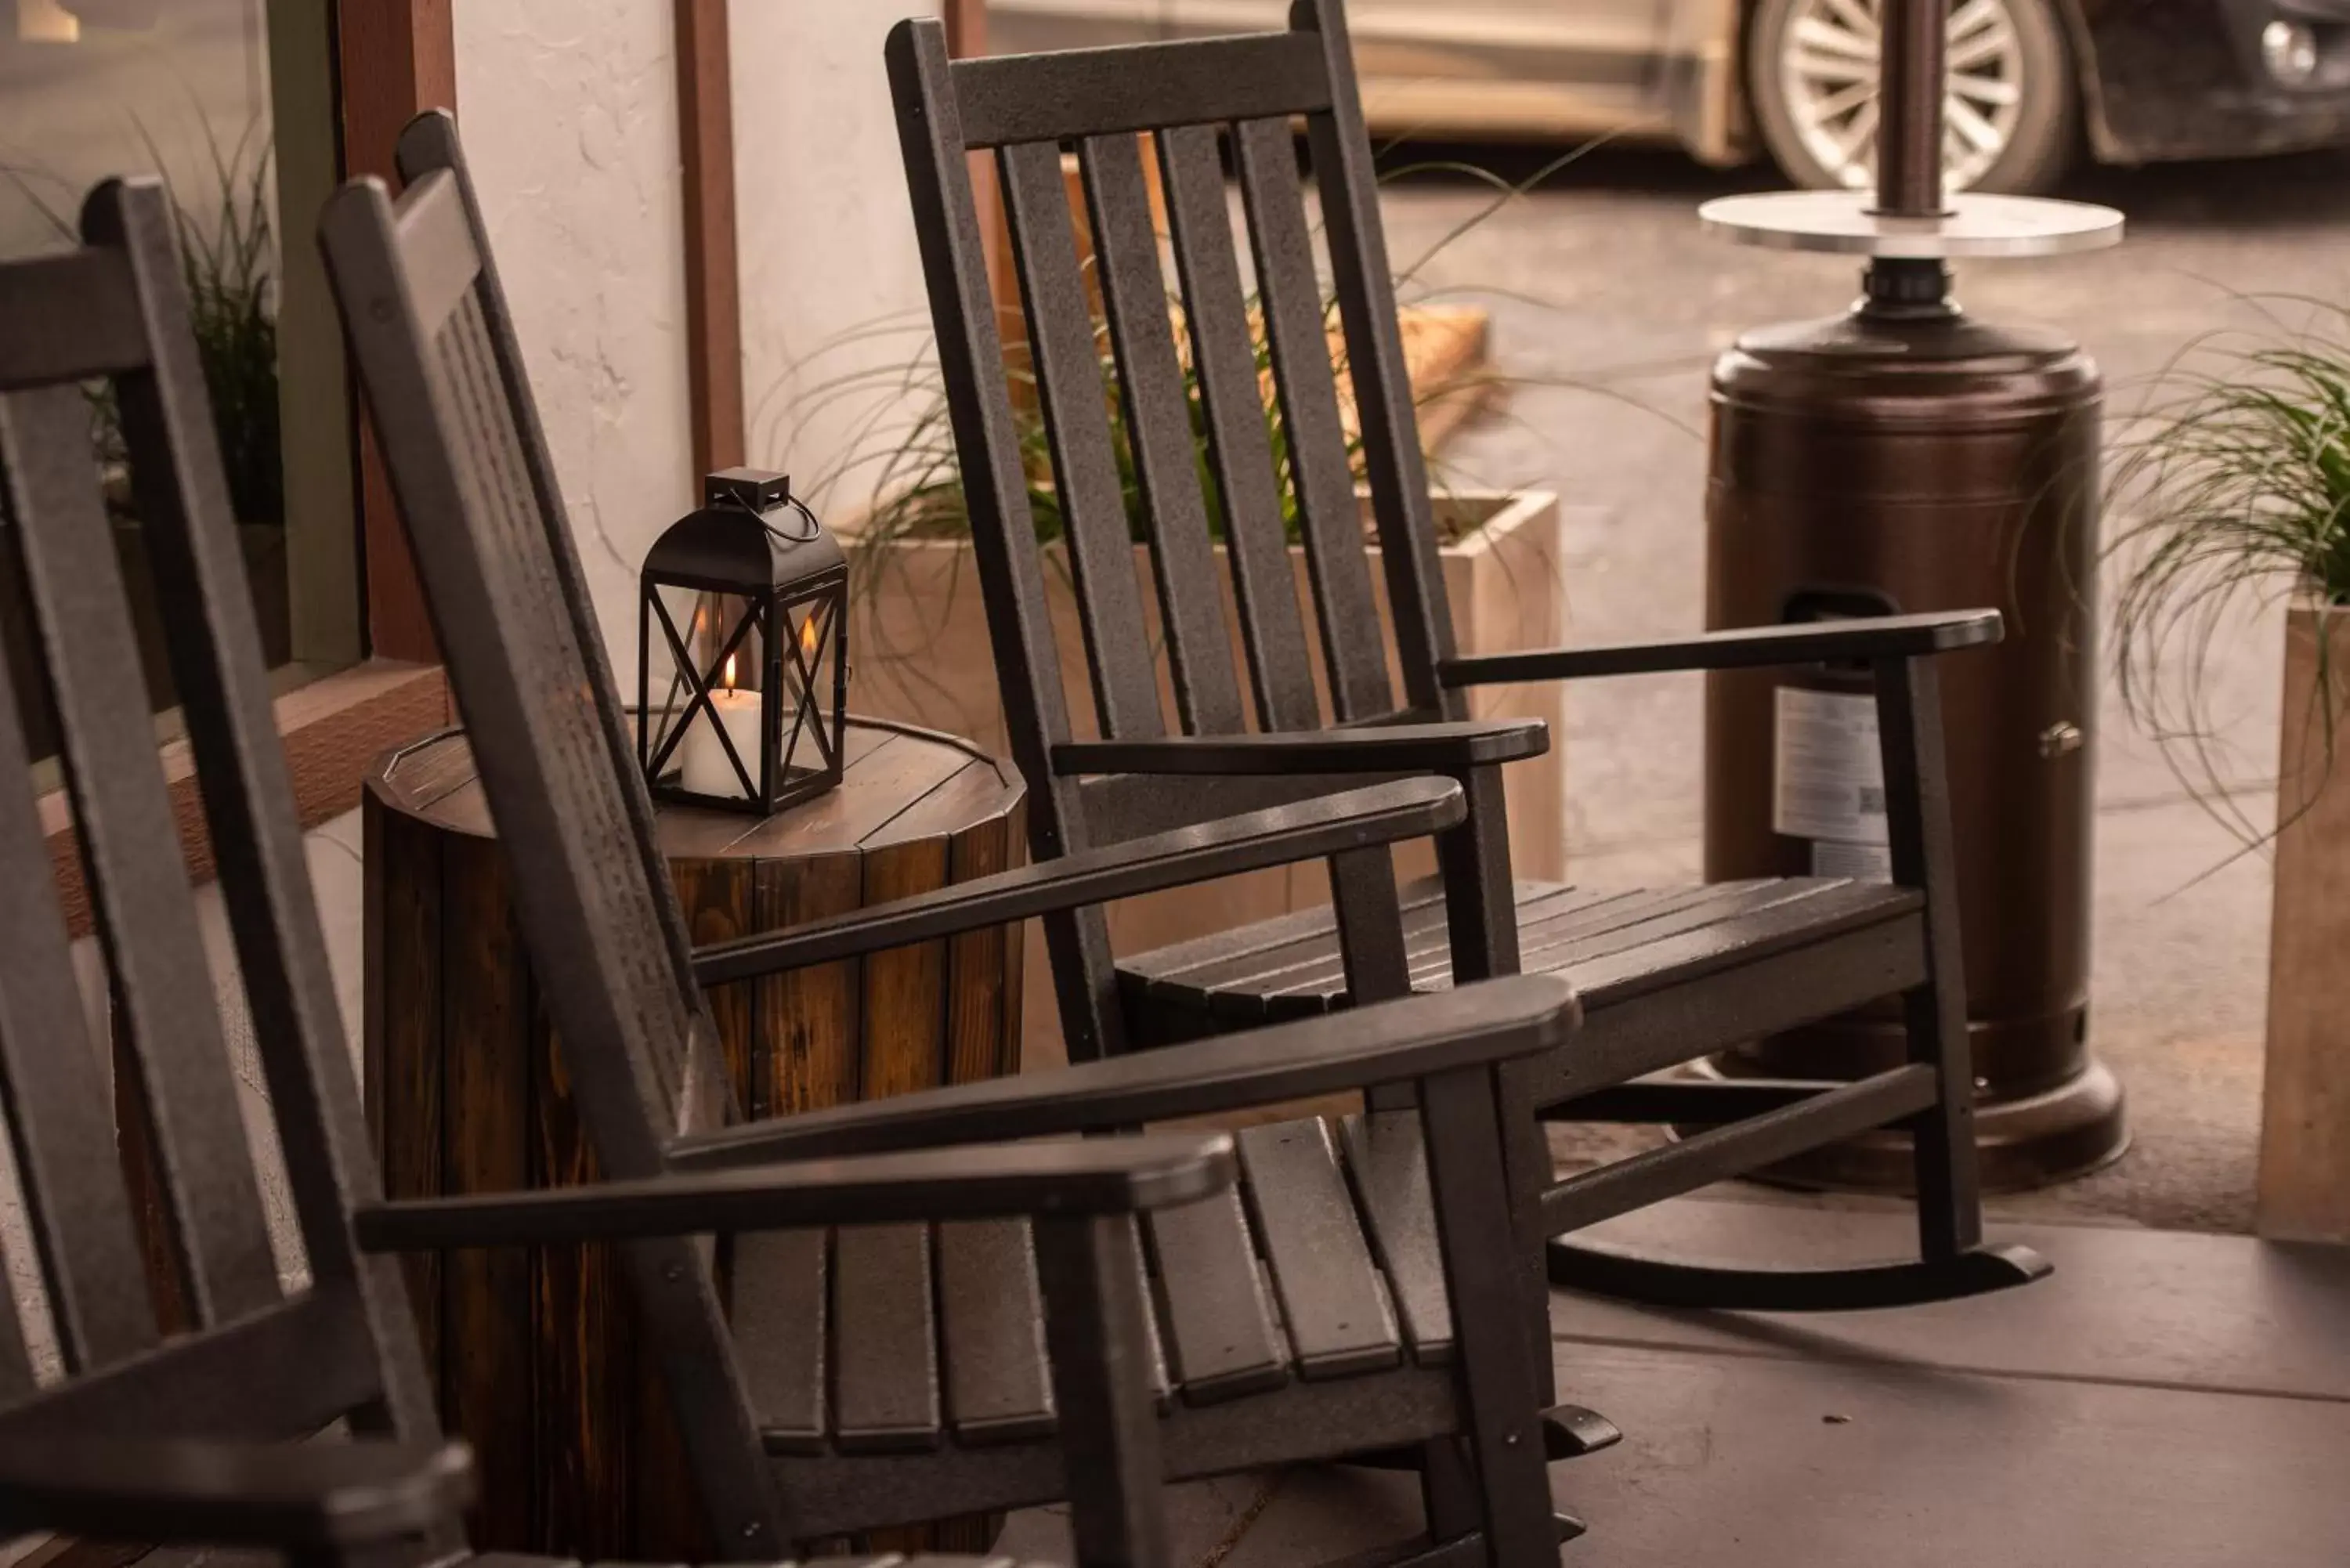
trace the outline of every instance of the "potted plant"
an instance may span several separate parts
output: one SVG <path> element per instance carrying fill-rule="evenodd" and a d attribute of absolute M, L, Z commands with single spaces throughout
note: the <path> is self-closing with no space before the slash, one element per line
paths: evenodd
<path fill-rule="evenodd" d="M 2350 1242 L 2350 1052 L 2342 1048 L 2340 955 L 2350 949 L 2350 782 L 2335 779 L 2336 741 L 2350 709 L 2350 311 L 2303 301 L 2265 301 L 2260 327 L 2211 335 L 2194 345 L 2161 375 L 2139 430 L 2120 450 L 2113 484 L 2116 510 L 2133 518 L 2109 548 L 2123 566 L 2114 618 L 2120 695 L 2133 720 L 2161 739 L 2190 785 L 2217 784 L 2207 743 L 2214 730 L 2204 682 L 2206 652 L 2251 612 L 2285 600 L 2282 698 L 2274 825 L 2264 827 L 2220 810 L 2218 789 L 2198 792 L 2254 846 L 2271 849 L 2274 869 L 2270 987 L 2256 1217 L 2264 1236 Z"/>

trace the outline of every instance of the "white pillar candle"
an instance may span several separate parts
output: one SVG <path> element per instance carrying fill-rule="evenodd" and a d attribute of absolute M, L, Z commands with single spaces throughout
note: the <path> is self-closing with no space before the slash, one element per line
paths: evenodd
<path fill-rule="evenodd" d="M 697 713 L 681 744 L 682 788 L 695 794 L 738 799 L 755 795 L 760 779 L 760 754 L 763 731 L 761 692 L 734 688 L 734 659 L 728 657 L 722 688 L 711 691 L 709 712 Z M 749 778 L 751 788 L 747 793 L 712 725 L 712 721 L 724 730 Z"/>

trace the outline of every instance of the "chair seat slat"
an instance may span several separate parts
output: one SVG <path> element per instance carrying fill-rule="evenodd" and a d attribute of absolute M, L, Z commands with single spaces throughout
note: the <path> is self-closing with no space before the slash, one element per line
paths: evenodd
<path fill-rule="evenodd" d="M 1284 118 L 1244 120 L 1234 129 L 1239 167 L 1277 387 L 1293 489 L 1314 587 L 1335 713 L 1341 722 L 1372 717 L 1395 708 L 1367 560 L 1323 306 L 1289 121 Z"/>
<path fill-rule="evenodd" d="M 1005 147 L 1000 154 L 1005 204 L 1029 311 L 1030 346 L 1039 398 L 1045 408 L 1058 502 L 1086 645 L 1097 674 L 1097 695 L 1105 736 L 1147 738 L 1164 733 L 1159 691 L 1136 582 L 1130 536 L 1105 398 L 1107 390 L 1080 272 L 1058 148 L 1048 142 Z"/>
<path fill-rule="evenodd" d="M 819 1452 L 823 1449 L 827 1429 L 827 1371 L 829 1233 L 821 1230 L 742 1233 L 733 1238 L 732 1320 L 740 1368 L 766 1447 L 779 1452 Z"/>
<path fill-rule="evenodd" d="M 1340 1129 L 1347 1166 L 1361 1200 L 1374 1252 L 1388 1283 L 1401 1324 L 1416 1360 L 1424 1365 L 1449 1361 L 1454 1348 L 1454 1324 L 1444 1274 L 1421 1121 L 1416 1109 L 1373 1112 L 1344 1117 Z"/>
<path fill-rule="evenodd" d="M 1156 1257 L 1158 1293 L 1176 1382 L 1186 1403 L 1205 1404 L 1279 1386 L 1288 1380 L 1288 1351 L 1274 1324 L 1239 1195 L 1234 1189 L 1199 1203 L 1155 1211 L 1146 1218 L 1151 1249 Z"/>
<path fill-rule="evenodd" d="M 937 1233 L 939 1290 L 948 1417 L 959 1439 L 969 1443 L 1039 1437 L 1053 1429 L 1055 1412 L 1045 1337 L 1044 1310 L 1029 1226 L 1023 1220 L 942 1223 Z"/>
<path fill-rule="evenodd" d="M 1162 1412 L 1171 1407 L 1173 1387 L 1165 1340 L 1155 1313 L 1147 1311 L 1142 1314 L 1147 1342 L 1146 1379 L 1157 1406 Z M 1126 1234 L 1145 1303 L 1153 1300 L 1153 1289 L 1139 1226 L 1129 1226 Z"/>
<path fill-rule="evenodd" d="M 1193 437 L 1190 406 L 1173 342 L 1167 294 L 1137 139 L 1121 135 L 1085 139 L 1079 155 L 1095 232 L 1097 267 L 1124 398 L 1127 432 L 1148 527 L 1177 707 L 1187 732 L 1230 734 L 1243 728 L 1242 712 Z"/>
<path fill-rule="evenodd" d="M 1156 139 L 1168 212 L 1232 570 L 1260 724 L 1267 731 L 1313 728 L 1319 721 L 1319 708 L 1289 554 L 1266 418 L 1267 410 L 1246 314 L 1215 130 L 1204 125 L 1162 130 Z"/>
<path fill-rule="evenodd" d="M 835 1441 L 845 1452 L 934 1449 L 941 1435 L 931 1231 L 926 1225 L 846 1227 L 836 1233 L 831 1324 L 836 1401 Z"/>
<path fill-rule="evenodd" d="M 1258 1236 L 1284 1309 L 1284 1317 L 1300 1375 L 1308 1377 L 1344 1376 L 1397 1366 L 1402 1347 L 1389 1304 L 1371 1256 L 1326 1121 L 1316 1118 L 1243 1129 L 1236 1136 Z"/>
<path fill-rule="evenodd" d="M 76 818 L 118 1003 L 118 1029 L 137 1059 L 156 1139 L 167 1203 L 198 1323 L 214 1324 L 273 1305 L 281 1297 L 244 1121 L 146 704 L 124 696 L 145 691 L 121 570 L 88 456 L 88 404 L 78 388 L 69 385 L 0 397 L 0 458 L 9 472 L 24 576 L 36 610 L 61 730 Z"/>

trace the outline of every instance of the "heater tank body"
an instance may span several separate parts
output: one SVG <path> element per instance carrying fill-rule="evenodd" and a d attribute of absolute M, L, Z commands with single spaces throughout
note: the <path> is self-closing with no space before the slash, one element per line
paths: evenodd
<path fill-rule="evenodd" d="M 2004 642 L 1938 659 L 1957 862 L 1970 1037 L 1978 1085 L 1977 1131 L 1987 1187 L 2025 1188 L 2079 1173 L 2118 1156 L 2126 1139 L 2119 1086 L 2088 1053 L 2100 379 L 2093 361 L 2061 332 L 1991 327 L 1956 312 L 1883 318 L 1861 311 L 1749 333 L 1716 364 L 1711 392 L 1707 624 L 1721 628 L 1834 616 L 1998 607 L 2006 619 Z M 1843 808 L 1883 805 L 1838 772 L 1866 767 L 1876 742 L 1867 670 L 1815 667 L 1711 673 L 1705 700 L 1705 868 L 1708 880 L 1805 874 L 1886 876 L 1882 825 Z M 1905 1059 L 1898 1001 L 1726 1052 L 1715 1069 L 1741 1077 L 1855 1078 Z M 1804 1157 L 1775 1174 L 1806 1185 L 1897 1189 L 1911 1179 L 1906 1137 L 1880 1132 Z"/>

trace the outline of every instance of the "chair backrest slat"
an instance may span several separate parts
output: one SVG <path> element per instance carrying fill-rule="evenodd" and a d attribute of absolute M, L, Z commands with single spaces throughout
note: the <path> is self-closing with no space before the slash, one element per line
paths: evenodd
<path fill-rule="evenodd" d="M 1041 858 L 1087 846 L 1087 817 L 1077 781 L 1055 776 L 1049 750 L 1071 739 L 1070 720 L 1013 407 L 960 117 L 954 73 L 980 61 L 951 65 L 939 25 L 900 25 L 885 57 L 895 105 L 953 437 L 962 459 L 962 483 L 1011 749 L 1029 785 L 1028 819 L 1031 850 Z M 1097 909 L 1045 917 L 1047 940 L 1056 957 L 1053 971 L 1060 1015 L 1072 1060 L 1090 1060 L 1123 1047 L 1105 920 Z"/>
<path fill-rule="evenodd" d="M 418 262 L 428 270 L 437 265 L 432 252 L 464 257 L 476 276 L 480 319 L 504 391 L 504 414 L 516 436 L 544 527 L 545 559 L 570 621 L 588 687 L 600 695 L 593 709 L 602 726 L 604 748 L 618 768 L 619 803 L 630 824 L 638 864 L 658 907 L 670 890 L 668 864 L 656 841 L 650 799 L 637 779 L 634 738 L 617 697 L 609 663 L 538 415 L 482 216 L 449 114 L 430 111 L 411 120 L 399 138 L 395 153 L 402 177 L 416 183 L 414 199 L 402 201 L 399 222 L 419 225 L 408 243 L 419 248 Z M 672 912 L 659 920 L 659 936 L 679 986 L 697 1021 L 676 1075 L 685 1087 L 671 1120 L 687 1130 L 730 1115 L 723 1075 L 715 1071 L 715 1043 L 691 981 L 688 942 L 682 916 Z M 432 174 L 444 171 L 457 199 L 453 208 L 436 193 Z M 449 232 L 452 220 L 462 221 L 463 235 Z"/>
<path fill-rule="evenodd" d="M 432 1390 L 406 1314 L 405 1284 L 396 1259 L 362 1257 L 348 1231 L 350 1210 L 380 1196 L 301 834 L 298 808 L 276 723 L 262 645 L 206 398 L 206 382 L 166 213 L 112 183 L 94 195 L 85 222 L 88 235 L 125 257 L 146 306 L 152 350 L 148 370 L 116 378 L 117 397 L 127 445 L 157 457 L 132 466 L 133 493 L 159 587 L 155 597 L 198 780 L 212 853 L 250 1020 L 312 1286 L 348 1286 L 376 1345 L 385 1408 L 378 1423 L 400 1431 L 432 1428 Z"/>
<path fill-rule="evenodd" d="M 1313 39 L 1296 34 L 1191 39 L 1155 49 L 1147 91 L 1139 91 L 1130 50 L 1117 48 L 1066 51 L 1048 55 L 972 58 L 953 63 L 952 81 L 962 141 L 974 150 L 1025 142 L 1058 142 L 1084 136 L 1307 112 L 1327 107 L 1331 91 L 1321 50 Z"/>
<path fill-rule="evenodd" d="M 85 249 L 12 263 L 12 285 L 5 300 L 0 300 L 0 389 L 32 388 L 108 376 L 145 366 L 148 349 L 124 257 L 108 250 Z"/>
<path fill-rule="evenodd" d="M 1329 111 L 1308 119 L 1308 137 L 1332 265 L 1332 279 L 1346 338 L 1364 474 L 1371 497 L 1408 705 L 1420 713 L 1449 718 L 1466 717 L 1460 692 L 1442 687 L 1437 671 L 1457 653 L 1414 402 L 1401 340 L 1392 271 L 1379 215 L 1372 149 L 1365 129 L 1342 9 L 1321 4 L 1300 12 L 1297 36 L 1316 40 L 1332 89 Z"/>
<path fill-rule="evenodd" d="M 675 1137 L 730 1119 L 735 1109 L 714 1026 L 691 974 L 682 914 L 654 836 L 652 809 L 579 564 L 483 223 L 449 117 L 434 112 L 411 124 L 398 145 L 407 188 L 396 205 L 379 181 L 352 181 L 330 199 L 319 229 L 329 273 L 499 838 L 513 867 L 515 912 L 570 1070 L 572 1089 L 605 1174 L 621 1179 L 659 1174 Z M 690 1237 L 630 1242 L 622 1251 L 712 1524 L 737 1553 L 775 1555 L 787 1532 L 706 1258 Z"/>
<path fill-rule="evenodd" d="M 74 975 L 62 912 L 53 899 L 23 896 L 52 877 L 52 865 L 29 792 L 0 787 L 0 884 L 17 891 L 0 900 L 0 1082 L 4 1080 L 12 1148 L 62 1358 L 72 1372 L 103 1366 L 153 1345 L 157 1337 L 140 1253 L 115 1148 L 116 1128 Z M 0 781 L 26 778 L 28 765 L 11 673 L 0 669 Z M 15 1313 L 0 1313 L 9 1335 L 18 1333 Z"/>
<path fill-rule="evenodd" d="M 215 431 L 167 197 L 152 179 L 101 183 L 83 206 L 80 251 L 0 266 L 0 534 L 33 629 L 22 667 L 0 672 L 0 873 L 10 891 L 0 919 L 0 1092 L 37 1277 L 15 1273 L 0 1325 L 0 1429 L 23 1438 L 48 1430 L 271 1438 L 306 1437 L 330 1421 L 421 1440 L 437 1424 L 397 1262 L 359 1257 L 349 1219 L 377 1190 Z M 120 538 L 132 530 L 144 556 L 235 966 L 214 972 L 182 852 L 183 824 L 159 753 Z M 49 813 L 36 801 L 23 724 L 35 706 L 57 722 L 69 815 L 106 973 L 108 1040 L 92 1040 L 51 867 Z M 286 1287 L 264 1207 L 259 1169 L 272 1141 L 282 1159 L 307 1285 Z M 106 379 L 130 484 L 126 515 L 104 502 L 87 388 Z M 233 982 L 249 1016 L 271 1127 L 251 1125 L 221 992 Z M 52 1329 L 61 1381 L 26 1387 L 18 1313 Z M 37 314 L 71 304 L 74 338 L 40 337 Z M 122 1080 L 110 1104 L 99 1056 L 111 1045 Z M 439 1532 L 418 1551 L 436 1556 L 462 1544 L 453 1532 Z"/>
<path fill-rule="evenodd" d="M 1176 702 L 1184 728 L 1191 732 L 1236 733 L 1243 722 L 1180 362 L 1178 358 L 1139 147 L 1134 135 L 1084 138 L 1078 152 L 1093 224 L 1097 273 L 1124 399 L 1125 422 L 1149 541 Z"/>
<path fill-rule="evenodd" d="M 1260 725 L 1269 731 L 1309 729 L 1319 723 L 1320 712 L 1296 593 L 1255 351 L 1253 347 L 1214 127 L 1173 127 L 1156 135 L 1171 234 L 1233 581 Z"/>
<path fill-rule="evenodd" d="M 1045 412 L 1056 502 L 1068 549 L 1081 628 L 1094 670 L 1099 727 L 1105 737 L 1149 738 L 1164 733 L 1158 683 L 1135 578 L 1129 526 L 1120 486 L 1102 368 L 1079 265 L 1058 147 L 1026 141 L 999 152 L 1009 224 L 1026 306 L 1038 398 Z"/>
<path fill-rule="evenodd" d="M 9 470 L 19 560 L 33 603 L 62 735 L 62 751 L 98 927 L 114 987 L 117 1032 L 136 1061 L 190 1310 L 204 1327 L 255 1311 L 279 1299 L 277 1274 L 172 807 L 157 756 L 125 585 L 88 455 L 88 405 L 76 387 L 9 393 L 0 415 L 0 459 Z"/>
<path fill-rule="evenodd" d="M 1103 568 L 1138 534 L 1152 543 L 1177 721 L 1188 733 L 1213 733 L 1244 725 L 1228 651 L 1238 634 L 1260 728 L 1280 731 L 1395 717 L 1397 706 L 1340 389 L 1340 365 L 1360 357 L 1367 441 L 1415 442 L 1384 257 L 1337 0 L 1295 0 L 1287 33 L 950 62 L 937 20 L 912 18 L 893 30 L 886 54 L 1013 751 L 1031 789 L 1031 851 L 1040 858 L 1127 836 L 1231 792 L 1146 790 L 1057 777 L 1052 752 L 1071 739 L 1027 490 L 1033 479 L 1014 404 L 966 159 L 975 149 L 995 150 L 1017 255 L 1029 346 L 1045 384 L 1037 407 L 1074 551 L 1090 689 L 1109 735 L 1159 733 L 1159 674 L 1124 571 Z M 1426 483 L 1415 454 L 1364 453 L 1376 514 L 1400 546 L 1384 552 L 1388 592 L 1408 618 L 1407 661 L 1450 644 L 1433 537 L 1405 537 L 1430 508 L 1397 491 Z M 1100 911 L 1080 911 L 1046 925 L 1061 1013 L 1077 1056 L 1122 1045 L 1115 971 Z M 1106 379 L 1084 278 L 1076 262 L 1061 154 L 1079 149 L 1114 366 Z M 1301 116 L 1316 146 L 1345 144 L 1315 161 L 1324 202 L 1342 209 L 1328 251 L 1335 283 L 1322 281 L 1293 127 Z M 1180 290 L 1170 296 L 1132 137 L 1154 135 Z M 1240 263 L 1220 154 L 1227 137 L 1235 155 L 1252 268 Z M 1208 534 L 1222 523 L 1234 605 L 1197 541 L 1211 484 Z M 1139 525 L 1112 502 L 1119 456 L 1134 460 Z M 1409 673 L 1419 710 L 1447 711 L 1430 669 Z M 1109 399 L 1126 417 L 1128 454 L 1106 427 Z M 1177 331 L 1186 337 L 1201 405 L 1193 410 Z M 1291 552 L 1292 527 L 1305 555 L 1303 594 Z M 1311 639 L 1299 597 L 1312 598 Z"/>
<path fill-rule="evenodd" d="M 613 1138 L 602 1158 L 616 1179 L 656 1175 L 681 1106 L 695 1008 L 671 959 L 663 927 L 676 910 L 637 858 L 609 853 L 635 831 L 622 796 L 632 775 L 613 753 L 597 708 L 612 688 L 591 675 L 592 646 L 582 641 L 551 565 L 546 526 L 476 288 L 441 295 L 443 314 L 429 317 L 411 278 L 448 279 L 448 236 L 436 222 L 400 222 L 388 200 L 354 188 L 335 198 L 326 235 L 355 338 L 368 369 L 372 407 L 391 470 L 502 842 L 534 875 L 515 879 L 517 915 L 536 939 L 551 1012 L 582 1059 L 613 1066 L 579 1075 L 577 1090 Z M 402 212 L 454 212 L 454 174 L 439 170 L 418 182 Z M 368 314 L 351 304 L 353 285 L 367 289 Z"/>
<path fill-rule="evenodd" d="M 473 290 L 483 270 L 483 260 L 473 242 L 463 194 L 453 176 L 420 181 L 413 198 L 397 210 L 395 217 L 418 317 L 428 322 L 445 322 Z"/>
<path fill-rule="evenodd" d="M 1243 121 L 1235 128 L 1238 164 L 1274 371 L 1294 499 L 1313 582 L 1335 715 L 1342 722 L 1376 717 L 1392 708 L 1392 694 L 1370 583 L 1293 138 L 1286 117 Z"/>

